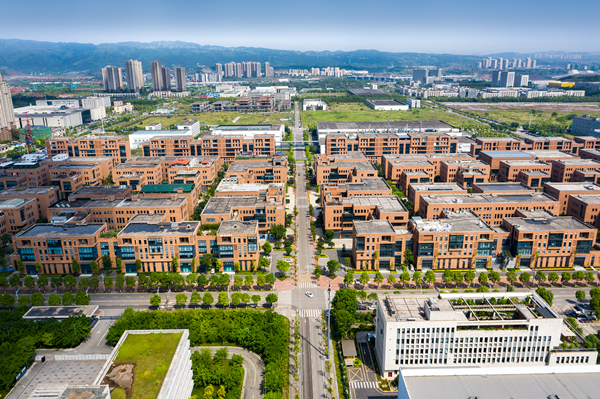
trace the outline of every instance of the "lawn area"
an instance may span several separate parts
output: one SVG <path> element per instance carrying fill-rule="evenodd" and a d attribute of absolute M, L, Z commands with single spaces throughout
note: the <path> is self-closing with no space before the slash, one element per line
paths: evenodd
<path fill-rule="evenodd" d="M 114 363 L 135 363 L 134 376 L 134 380 L 130 399 L 145 399 L 156 398 L 160 390 L 164 378 L 168 370 L 171 361 L 181 337 L 181 333 L 151 333 L 147 334 L 130 334 L 119 348 L 119 352 L 115 359 Z"/>
<path fill-rule="evenodd" d="M 322 122 L 329 121 L 333 122 L 338 121 L 385 121 L 389 119 L 391 121 L 400 121 L 404 120 L 408 121 L 423 120 L 440 120 L 454 126 L 459 127 L 464 123 L 472 124 L 473 122 L 454 114 L 441 110 L 435 110 L 428 108 L 423 108 L 417 111 L 376 111 L 369 108 L 362 103 L 336 103 L 331 105 L 331 111 L 302 111 L 302 118 L 303 124 L 314 125 L 318 122 Z"/>
<path fill-rule="evenodd" d="M 128 127 L 136 125 L 144 127 L 156 123 L 161 123 L 163 129 L 168 129 L 170 125 L 177 125 L 189 119 L 197 119 L 201 124 L 218 125 L 229 125 L 234 124 L 233 120 L 238 117 L 240 118 L 235 124 L 239 125 L 250 124 L 284 124 L 289 125 L 291 121 L 281 121 L 278 119 L 289 118 L 291 113 L 287 112 L 259 113 L 221 112 L 207 112 L 205 113 L 196 113 L 184 115 L 162 115 L 150 116 L 139 118 L 133 121 L 126 122 L 121 125 L 123 127 Z"/>

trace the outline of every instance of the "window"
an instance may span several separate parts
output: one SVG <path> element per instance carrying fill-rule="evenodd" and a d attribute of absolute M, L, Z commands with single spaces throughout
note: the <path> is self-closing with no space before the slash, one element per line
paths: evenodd
<path fill-rule="evenodd" d="M 121 254 L 121 258 L 124 259 L 135 259 L 135 252 L 134 247 L 128 247 L 122 247 L 120 248 Z"/>
<path fill-rule="evenodd" d="M 480 255 L 491 255 L 492 242 L 480 242 L 478 243 L 477 254 Z"/>
<path fill-rule="evenodd" d="M 248 237 L 248 250 L 251 251 L 257 251 L 257 238 L 255 237 Z"/>
<path fill-rule="evenodd" d="M 422 244 L 418 244 L 418 256 L 433 256 L 433 250 L 434 244 L 432 243 L 420 243 Z"/>
<path fill-rule="evenodd" d="M 522 241 L 517 243 L 517 255 L 531 255 L 532 253 L 532 249 L 533 245 L 532 241 Z"/>
<path fill-rule="evenodd" d="M 194 253 L 194 247 L 191 245 L 180 245 L 179 248 L 179 255 L 181 259 L 187 259 L 194 258 L 195 254 Z"/>
<path fill-rule="evenodd" d="M 450 235 L 449 242 L 449 248 L 450 250 L 455 249 L 462 249 L 463 247 L 464 235 Z"/>
<path fill-rule="evenodd" d="M 207 248 L 206 241 L 199 241 L 198 244 L 198 249 L 200 254 L 204 254 L 207 253 Z"/>
<path fill-rule="evenodd" d="M 591 252 L 592 242 L 593 241 L 587 240 L 583 241 L 578 241 L 577 244 L 576 249 L 578 253 L 583 254 L 588 254 Z"/>
<path fill-rule="evenodd" d="M 380 257 L 393 257 L 394 255 L 394 249 L 395 245 L 393 244 L 381 244 L 380 247 Z"/>
<path fill-rule="evenodd" d="M 162 239 L 158 238 L 159 239 L 153 238 L 149 238 L 148 240 L 149 252 L 152 253 L 161 253 L 163 252 Z"/>
<path fill-rule="evenodd" d="M 99 245 L 101 245 L 101 255 L 104 256 L 110 255 L 110 248 L 108 243 L 103 242 Z"/>
<path fill-rule="evenodd" d="M 81 260 L 94 260 L 98 258 L 97 248 L 95 247 L 79 247 L 79 256 Z"/>
<path fill-rule="evenodd" d="M 356 250 L 359 251 L 363 251 L 365 248 L 365 238 L 363 237 L 357 237 L 356 240 Z"/>
<path fill-rule="evenodd" d="M 47 240 L 48 251 L 50 255 L 62 255 L 63 253 L 62 244 L 60 240 Z"/>
<path fill-rule="evenodd" d="M 562 247 L 563 243 L 563 233 L 550 233 L 548 243 L 548 247 Z"/>
<path fill-rule="evenodd" d="M 403 240 L 401 239 L 397 240 L 396 239 L 395 246 L 395 252 L 402 252 L 402 246 Z"/>
<path fill-rule="evenodd" d="M 233 245 L 220 245 L 219 248 L 219 257 L 222 258 L 233 258 L 234 254 L 233 253 Z"/>
<path fill-rule="evenodd" d="M 19 248 L 18 251 L 22 261 L 36 261 L 35 256 L 34 249 L 32 248 Z"/>

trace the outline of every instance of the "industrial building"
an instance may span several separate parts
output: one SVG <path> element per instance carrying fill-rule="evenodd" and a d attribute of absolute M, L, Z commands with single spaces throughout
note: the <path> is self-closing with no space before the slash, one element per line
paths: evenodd
<path fill-rule="evenodd" d="M 374 110 L 397 111 L 407 111 L 409 108 L 409 106 L 398 101 L 394 99 L 367 99 L 365 104 Z"/>

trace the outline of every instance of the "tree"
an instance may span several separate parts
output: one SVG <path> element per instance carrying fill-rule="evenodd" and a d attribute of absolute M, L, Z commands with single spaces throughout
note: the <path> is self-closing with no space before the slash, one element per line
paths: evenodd
<path fill-rule="evenodd" d="M 278 301 L 278 296 L 276 295 L 277 294 L 271 293 L 267 295 L 265 299 L 267 303 L 269 303 L 271 306 Z"/>
<path fill-rule="evenodd" d="M 377 299 L 377 294 L 373 292 L 367 295 L 367 298 L 371 301 L 373 301 Z"/>
<path fill-rule="evenodd" d="M 276 278 L 274 274 L 272 273 L 270 273 L 265 276 L 265 282 L 270 286 L 274 286 L 275 282 L 276 282 Z"/>
<path fill-rule="evenodd" d="M 584 280 L 585 279 L 585 275 L 583 271 L 575 271 L 572 276 L 573 280 L 574 280 L 578 283 Z"/>
<path fill-rule="evenodd" d="M 227 292 L 223 291 L 221 291 L 218 296 L 218 302 L 221 306 L 225 307 L 229 305 L 230 300 L 228 295 Z"/>
<path fill-rule="evenodd" d="M 68 291 L 63 294 L 62 299 L 63 306 L 71 306 L 75 300 L 75 296 L 69 291 Z"/>
<path fill-rule="evenodd" d="M 489 279 L 493 286 L 497 284 L 501 281 L 501 277 L 499 272 L 494 270 L 489 273 Z"/>
<path fill-rule="evenodd" d="M 461 272 L 457 271 L 453 273 L 453 279 L 456 286 L 457 288 L 458 286 L 458 285 L 463 283 L 464 279 L 464 275 Z"/>
<path fill-rule="evenodd" d="M 553 284 L 559 281 L 559 277 L 558 273 L 554 272 L 550 272 L 548 276 L 548 281 L 552 284 Z"/>
<path fill-rule="evenodd" d="M 269 242 L 265 242 L 262 246 L 263 252 L 268 255 L 272 252 L 272 247 L 270 243 Z"/>
<path fill-rule="evenodd" d="M 537 271 L 535 277 L 535 278 L 538 282 L 538 285 L 545 282 L 546 281 L 546 277 L 545 273 L 541 271 Z"/>
<path fill-rule="evenodd" d="M 572 278 L 572 274 L 569 272 L 563 272 L 561 277 L 561 281 L 563 284 L 567 284 Z"/>
<path fill-rule="evenodd" d="M 106 290 L 112 290 L 113 282 L 113 278 L 109 276 L 108 276 L 103 279 L 104 286 Z"/>
<path fill-rule="evenodd" d="M 125 284 L 128 289 L 130 289 L 134 288 L 136 283 L 134 277 L 132 276 L 126 276 L 125 279 Z"/>
<path fill-rule="evenodd" d="M 353 284 L 354 280 L 354 275 L 352 271 L 353 270 L 349 270 L 344 277 L 344 283 L 347 287 L 352 284 Z"/>
<path fill-rule="evenodd" d="M 541 297 L 551 306 L 552 306 L 553 302 L 554 294 L 549 290 L 543 287 L 539 287 L 541 288 L 536 289 L 536 293 Z"/>
<path fill-rule="evenodd" d="M 112 267 L 112 263 L 111 259 L 109 255 L 103 255 L 101 261 L 102 261 L 102 265 L 104 269 L 111 269 Z M 117 263 L 119 270 L 120 268 L 120 261 L 121 261 L 118 257 Z"/>
<path fill-rule="evenodd" d="M 138 282 L 137 282 L 139 287 L 146 288 L 150 287 L 150 279 L 144 273 L 140 273 L 138 277 Z"/>
<path fill-rule="evenodd" d="M 204 267 L 204 269 L 208 271 L 212 266 L 213 262 L 213 255 L 211 254 L 204 254 L 201 259 L 200 261 L 200 265 Z"/>
<path fill-rule="evenodd" d="M 584 278 L 586 282 L 588 285 L 592 283 L 595 279 L 594 273 L 592 272 L 586 272 Z"/>
<path fill-rule="evenodd" d="M 468 270 L 464 275 L 465 283 L 466 281 L 468 285 L 471 286 L 476 277 L 476 273 L 472 270 Z"/>
<path fill-rule="evenodd" d="M 332 276 L 338 271 L 340 266 L 340 262 L 334 259 L 328 261 L 327 266 L 329 274 Z"/>
<path fill-rule="evenodd" d="M 98 290 L 99 286 L 99 279 L 94 277 L 89 280 L 89 284 L 90 288 L 92 288 L 96 291 Z"/>
<path fill-rule="evenodd" d="M 239 292 L 234 292 L 233 294 L 232 292 L 231 301 L 232 305 L 236 307 L 241 303 L 241 293 Z"/>
<path fill-rule="evenodd" d="M 482 272 L 478 277 L 478 281 L 481 286 L 483 286 L 488 283 L 488 275 L 486 272 Z"/>
<path fill-rule="evenodd" d="M 172 257 L 171 264 L 171 271 L 174 272 L 179 272 L 179 261 L 177 257 Z"/>
<path fill-rule="evenodd" d="M 288 254 L 288 256 L 292 253 L 293 249 L 293 247 L 291 246 L 285 246 L 284 248 L 285 250 L 287 256 Z"/>
<path fill-rule="evenodd" d="M 252 287 L 254 283 L 254 279 L 252 275 L 249 274 L 245 276 L 244 281 L 244 285 L 249 288 L 251 288 Z"/>
<path fill-rule="evenodd" d="M 234 279 L 234 287 L 238 290 L 240 290 L 243 284 L 243 278 L 240 276 L 235 276 Z"/>
<path fill-rule="evenodd" d="M 51 287 L 58 290 L 63 284 L 63 282 L 62 278 L 55 276 L 51 278 L 50 283 Z"/>
<path fill-rule="evenodd" d="M 218 399 L 225 399 L 226 393 L 225 387 L 222 384 L 217 392 Z"/>
<path fill-rule="evenodd" d="M 26 269 L 22 261 L 20 260 L 18 260 L 17 263 L 17 270 L 21 272 L 22 274 L 26 274 Z"/>
<path fill-rule="evenodd" d="M 280 241 L 276 241 L 274 244 L 274 248 L 277 250 L 281 249 L 283 247 L 283 243 Z"/>
<path fill-rule="evenodd" d="M 9 279 L 9 282 L 10 286 L 16 288 L 16 287 L 20 287 L 22 286 L 22 282 L 20 277 L 18 274 L 14 273 L 13 273 Z"/>
<path fill-rule="evenodd" d="M 162 299 L 159 294 L 154 294 L 150 299 L 150 305 L 154 307 L 158 307 L 162 301 Z"/>
<path fill-rule="evenodd" d="M 0 297 L 0 304 L 6 308 L 8 309 L 12 308 L 15 302 L 15 299 L 11 294 L 5 293 Z M 60 298 L 59 300 L 59 305 L 60 303 Z"/>
<path fill-rule="evenodd" d="M 75 304 L 79 306 L 82 306 L 89 305 L 90 301 L 91 301 L 91 297 L 83 291 L 79 290 L 75 296 Z"/>
<path fill-rule="evenodd" d="M 390 274 L 387 279 L 387 283 L 391 286 L 389 287 L 394 287 L 394 286 L 396 282 L 396 277 L 392 274 Z"/>
<path fill-rule="evenodd" d="M 407 288 L 410 288 L 410 283 L 409 285 L 411 278 L 410 273 L 407 271 L 403 271 L 405 272 L 400 273 L 398 277 L 400 281 L 402 281 L 403 286 L 406 288 L 407 284 L 409 287 Z"/>
<path fill-rule="evenodd" d="M 323 238 L 326 242 L 330 242 L 333 240 L 334 236 L 334 232 L 331 230 L 326 230 L 324 233 Z"/>
<path fill-rule="evenodd" d="M 117 275 L 115 279 L 115 284 L 116 288 L 120 291 L 122 290 L 125 282 L 125 278 L 123 274 L 121 274 L 121 273 Z"/>
<path fill-rule="evenodd" d="M 18 301 L 19 306 L 24 307 L 26 307 L 30 305 L 31 300 L 29 296 L 25 295 L 20 295 Z"/>
<path fill-rule="evenodd" d="M 214 389 L 212 385 L 208 385 L 204 390 L 203 399 L 212 399 L 214 394 Z"/>
<path fill-rule="evenodd" d="M 135 264 L 136 262 L 136 269 L 138 273 L 142 272 L 143 268 L 143 265 L 141 260 L 140 259 L 136 259 Z"/>
<path fill-rule="evenodd" d="M 81 289 L 86 289 L 89 287 L 90 283 L 90 279 L 88 278 L 80 278 L 78 283 L 78 287 Z"/>
<path fill-rule="evenodd" d="M 364 290 L 358 290 L 356 294 L 358 298 L 362 300 L 364 302 L 367 298 L 367 292 Z"/>
<path fill-rule="evenodd" d="M 213 296 L 210 292 L 206 292 L 203 296 L 202 299 L 203 305 L 207 306 L 211 306 L 214 301 L 214 297 Z"/>
<path fill-rule="evenodd" d="M 25 286 L 31 291 L 35 288 L 36 282 L 35 284 L 35 279 L 31 276 L 26 276 L 24 280 L 24 286 Z"/>
<path fill-rule="evenodd" d="M 577 300 L 580 301 L 586 300 L 585 299 L 586 295 L 585 291 L 581 290 L 577 290 L 575 294 Z"/>
<path fill-rule="evenodd" d="M 320 279 L 321 275 L 322 274 L 320 265 L 317 264 L 315 267 L 314 271 L 315 277 L 317 280 Z"/>
<path fill-rule="evenodd" d="M 187 295 L 183 293 L 180 293 L 176 295 L 176 302 L 177 306 L 183 306 L 186 304 L 188 299 Z"/>
<path fill-rule="evenodd" d="M 224 288 L 228 287 L 231 281 L 230 278 L 231 277 L 227 274 L 221 274 L 219 278 L 219 286 L 223 287 Z"/>
<path fill-rule="evenodd" d="M 73 273 L 78 274 L 80 273 L 81 269 L 79 264 L 76 259 L 73 259 L 72 262 L 72 269 Z"/>
<path fill-rule="evenodd" d="M 436 280 L 436 273 L 431 270 L 427 270 L 424 275 L 424 280 L 427 282 L 430 287 L 434 287 Z"/>
<path fill-rule="evenodd" d="M 290 266 L 288 262 L 282 260 L 278 260 L 276 265 L 278 270 L 283 274 L 281 275 L 285 275 L 288 270 L 289 270 Z"/>
<path fill-rule="evenodd" d="M 273 225 L 270 230 L 270 233 L 273 235 L 274 239 L 278 241 L 282 239 L 286 236 L 286 227 L 280 224 L 276 224 L 278 225 Z"/>
<path fill-rule="evenodd" d="M 194 290 L 191 294 L 190 303 L 194 305 L 194 307 L 198 307 L 197 306 L 202 300 L 202 298 L 199 292 L 195 291 Z"/>
<path fill-rule="evenodd" d="M 250 295 L 247 293 L 242 293 L 241 295 L 241 299 L 243 303 L 247 306 L 251 299 Z"/>
<path fill-rule="evenodd" d="M 31 297 L 31 304 L 34 306 L 43 306 L 45 302 L 45 300 L 44 295 L 40 292 L 36 292 L 38 293 L 33 293 Z"/>
<path fill-rule="evenodd" d="M 98 273 L 98 269 L 99 271 L 98 265 L 96 261 L 91 261 L 90 263 L 90 267 L 92 271 L 94 274 Z"/>
<path fill-rule="evenodd" d="M 209 284 L 209 280 L 207 278 L 205 274 L 199 274 L 197 277 L 197 282 L 198 286 L 202 289 Z"/>
<path fill-rule="evenodd" d="M 519 280 L 525 287 L 528 283 L 529 284 L 531 277 L 527 272 L 524 272 L 519 275 Z"/>
<path fill-rule="evenodd" d="M 64 287 L 71 291 L 77 285 L 77 281 L 75 277 L 72 275 L 66 275 L 63 281 Z"/>
<path fill-rule="evenodd" d="M 5 274 L 1 274 L 0 277 L 0 288 L 1 286 L 4 290 L 5 291 L 7 286 L 9 286 L 9 283 L 7 278 Z"/>
<path fill-rule="evenodd" d="M 511 270 L 506 273 L 506 278 L 509 283 L 511 286 L 516 282 L 518 278 L 516 272 L 515 272 Z"/>
<path fill-rule="evenodd" d="M 260 273 L 258 273 L 256 281 L 258 286 L 262 288 L 265 286 L 266 282 L 264 274 Z"/>
<path fill-rule="evenodd" d="M 60 306 L 61 302 L 61 297 L 56 294 L 51 294 L 48 300 L 48 305 L 51 306 Z"/>
<path fill-rule="evenodd" d="M 362 273 L 359 279 L 360 283 L 364 286 L 367 286 L 370 280 L 369 274 L 366 271 Z"/>
<path fill-rule="evenodd" d="M 404 257 L 402 266 L 408 269 L 409 267 L 413 262 L 413 254 L 411 250 L 407 249 L 404 252 Z"/>
<path fill-rule="evenodd" d="M 454 281 L 454 274 L 453 272 L 449 270 L 445 270 L 442 276 L 442 278 L 446 286 Z"/>
<path fill-rule="evenodd" d="M 258 303 L 259 303 L 261 299 L 260 295 L 256 294 L 252 295 L 251 298 L 252 302 L 256 305 L 258 305 Z"/>
<path fill-rule="evenodd" d="M 422 282 L 422 272 L 420 271 L 415 271 L 413 274 L 413 275 L 412 279 L 415 284 L 415 286 L 421 286 Z"/>

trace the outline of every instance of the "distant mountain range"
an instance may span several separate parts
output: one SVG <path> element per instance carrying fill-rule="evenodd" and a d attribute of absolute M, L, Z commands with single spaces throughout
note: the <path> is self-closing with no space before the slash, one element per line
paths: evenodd
<path fill-rule="evenodd" d="M 401 70 L 408 66 L 421 65 L 435 65 L 471 66 L 482 57 L 441 54 L 407 53 L 395 53 L 373 50 L 339 51 L 296 51 L 246 47 L 227 47 L 200 45 L 194 43 L 178 42 L 153 42 L 149 43 L 129 42 L 103 44 L 59 43 L 12 39 L 0 39 L 0 69 L 16 70 L 24 73 L 43 72 L 48 74 L 81 71 L 92 73 L 99 73 L 101 68 L 109 64 L 124 67 L 125 60 L 134 59 L 142 61 L 144 70 L 149 70 L 151 61 L 159 60 L 166 66 L 183 66 L 187 68 L 195 68 L 199 65 L 213 67 L 216 62 L 220 63 L 249 61 L 268 62 L 275 68 L 302 68 L 336 66 L 351 69 Z"/>

